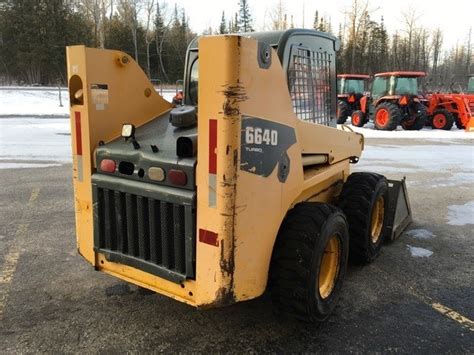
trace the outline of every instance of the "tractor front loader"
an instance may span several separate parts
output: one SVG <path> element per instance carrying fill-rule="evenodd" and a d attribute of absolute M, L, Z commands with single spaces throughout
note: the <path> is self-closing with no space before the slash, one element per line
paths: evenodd
<path fill-rule="evenodd" d="M 358 74 L 338 74 L 337 77 L 338 102 L 337 113 L 337 124 L 344 124 L 349 116 L 351 116 L 352 125 L 363 126 L 364 122 L 360 121 L 363 117 L 360 115 L 356 115 L 352 117 L 353 112 L 360 111 L 362 106 L 365 106 L 367 98 L 368 81 L 371 76 Z"/>
<path fill-rule="evenodd" d="M 389 72 L 375 74 L 371 89 L 370 99 L 365 101 L 365 105 L 361 105 L 361 111 L 353 114 L 360 115 L 361 119 L 357 121 L 362 123 L 357 126 L 362 126 L 371 119 L 374 123 L 376 129 L 383 130 L 395 130 L 399 124 L 406 130 L 419 130 L 424 127 L 427 119 L 426 107 L 421 101 L 418 91 L 418 79 L 427 75 L 423 72 Z"/>
<path fill-rule="evenodd" d="M 396 238 L 412 219 L 404 184 L 373 173 L 350 173 L 350 164 L 358 161 L 365 143 L 362 135 L 336 128 L 336 79 L 335 56 L 338 45 L 336 38 L 320 32 L 294 29 L 289 31 L 201 37 L 190 43 L 186 60 L 183 105 L 175 107 L 159 96 L 143 72 L 130 56 L 121 52 L 74 46 L 67 48 L 73 155 L 73 173 L 78 251 L 95 269 L 199 308 L 217 307 L 255 298 L 269 288 L 276 306 L 284 312 L 306 321 L 324 320 L 334 308 L 342 285 L 349 257 L 356 262 L 369 262 L 378 256 L 383 241 Z"/>

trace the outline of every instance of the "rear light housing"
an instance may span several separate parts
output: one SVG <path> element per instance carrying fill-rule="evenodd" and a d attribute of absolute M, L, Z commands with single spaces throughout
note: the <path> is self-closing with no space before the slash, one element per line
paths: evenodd
<path fill-rule="evenodd" d="M 100 164 L 100 170 L 104 172 L 113 173 L 115 172 L 116 168 L 116 163 L 114 160 L 108 159 L 103 159 Z"/>
<path fill-rule="evenodd" d="M 181 170 L 173 169 L 172 169 L 168 171 L 168 176 L 169 180 L 172 184 L 182 186 L 186 185 L 187 181 L 187 176 L 185 172 Z"/>

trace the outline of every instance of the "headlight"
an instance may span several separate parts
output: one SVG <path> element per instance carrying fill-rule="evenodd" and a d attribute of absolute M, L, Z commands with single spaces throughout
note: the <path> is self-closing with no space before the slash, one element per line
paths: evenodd
<path fill-rule="evenodd" d="M 122 137 L 126 139 L 133 138 L 135 133 L 135 127 L 133 124 L 125 123 L 122 127 L 122 134 L 121 132 Z"/>

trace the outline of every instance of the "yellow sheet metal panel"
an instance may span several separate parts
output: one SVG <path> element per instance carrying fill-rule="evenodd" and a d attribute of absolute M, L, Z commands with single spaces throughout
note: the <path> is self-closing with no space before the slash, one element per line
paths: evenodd
<path fill-rule="evenodd" d="M 93 248 L 92 189 L 91 176 L 95 170 L 93 153 L 100 141 L 109 141 L 120 135 L 122 124 L 126 122 L 139 126 L 170 109 L 172 105 L 158 95 L 155 91 L 143 72 L 133 59 L 119 51 L 93 49 L 82 46 L 72 46 L 67 48 L 67 61 L 70 96 L 71 133 L 72 143 L 74 192 L 76 220 L 76 231 L 78 250 L 89 262 L 95 265 L 96 260 Z"/>

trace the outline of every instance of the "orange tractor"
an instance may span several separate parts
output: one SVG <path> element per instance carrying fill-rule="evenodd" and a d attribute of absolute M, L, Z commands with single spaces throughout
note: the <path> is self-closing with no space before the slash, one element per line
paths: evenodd
<path fill-rule="evenodd" d="M 418 93 L 418 85 L 419 78 L 426 76 L 426 73 L 420 72 L 398 71 L 375 74 L 372 84 L 370 97 L 367 100 L 361 99 L 361 109 L 353 112 L 351 118 L 352 125 L 361 127 L 371 119 L 374 121 L 375 128 L 381 130 L 395 130 L 399 124 L 406 130 L 419 130 L 423 128 L 427 119 L 426 106 L 421 103 L 422 99 Z"/>
<path fill-rule="evenodd" d="M 465 131 L 474 131 L 474 76 L 470 76 L 466 94 L 461 90 L 457 91 L 453 89 L 451 84 L 451 93 L 434 93 L 429 95 L 428 100 L 428 111 L 429 119 L 427 123 L 429 125 L 434 129 L 450 130 L 454 123 L 458 128 L 467 130 Z"/>
<path fill-rule="evenodd" d="M 337 110 L 337 123 L 341 124 L 345 123 L 348 117 L 352 115 L 353 112 L 361 109 L 361 102 L 367 99 L 366 94 L 370 77 L 371 76 L 358 74 L 339 74 L 337 77 L 338 103 Z"/>

